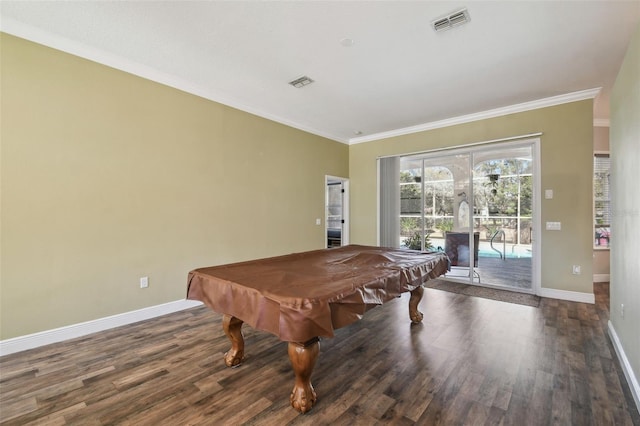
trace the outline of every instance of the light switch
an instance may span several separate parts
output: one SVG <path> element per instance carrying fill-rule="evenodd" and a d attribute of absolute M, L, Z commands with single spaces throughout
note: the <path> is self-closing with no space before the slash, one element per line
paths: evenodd
<path fill-rule="evenodd" d="M 561 222 L 546 222 L 546 230 L 553 230 L 560 231 L 561 229 Z"/>
<path fill-rule="evenodd" d="M 553 199 L 553 190 L 551 189 L 546 189 L 545 192 L 545 199 Z"/>
<path fill-rule="evenodd" d="M 318 218 L 316 220 L 316 225 L 321 225 L 321 220 L 322 219 Z"/>

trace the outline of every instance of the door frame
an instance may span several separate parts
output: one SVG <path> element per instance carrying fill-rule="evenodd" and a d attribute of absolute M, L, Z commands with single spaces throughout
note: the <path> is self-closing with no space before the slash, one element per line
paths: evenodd
<path fill-rule="evenodd" d="M 348 245 L 350 240 L 349 229 L 350 225 L 349 202 L 349 179 L 342 177 L 330 175 L 325 175 L 325 181 L 324 185 L 325 191 L 325 199 L 324 204 L 325 208 L 324 229 L 324 245 L 326 249 L 328 246 L 327 238 L 328 228 L 328 200 L 329 196 L 328 191 L 328 187 L 331 182 L 341 182 L 343 190 L 342 203 L 342 221 L 343 219 L 341 234 L 341 246 Z"/>
<path fill-rule="evenodd" d="M 540 150 L 542 133 L 537 133 L 521 136 L 474 143 L 400 155 L 394 157 L 405 157 L 421 155 L 432 157 L 454 155 L 464 153 L 470 154 L 469 161 L 470 171 L 473 167 L 471 163 L 474 153 L 484 150 L 490 147 L 503 146 L 507 149 L 519 145 L 531 145 L 533 165 L 532 197 L 533 201 L 532 221 L 533 225 L 532 242 L 531 290 L 522 292 L 541 295 L 541 227 L 542 223 L 541 216 L 541 159 Z M 378 182 L 378 215 L 378 240 L 379 242 L 380 216 L 380 182 Z M 473 183 L 471 179 L 470 184 L 470 192 L 473 193 Z M 482 282 L 482 287 L 493 287 Z M 473 239 L 471 238 L 471 249 L 473 249 Z M 470 227 L 473 216 L 470 214 Z"/>

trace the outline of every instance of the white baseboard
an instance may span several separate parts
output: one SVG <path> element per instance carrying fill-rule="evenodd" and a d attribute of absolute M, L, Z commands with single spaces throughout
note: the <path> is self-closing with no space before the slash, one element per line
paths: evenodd
<path fill-rule="evenodd" d="M 595 297 L 593 293 L 587 293 L 570 291 L 553 289 L 545 288 L 541 288 L 540 291 L 539 296 L 549 298 L 572 301 L 582 303 L 595 304 Z"/>
<path fill-rule="evenodd" d="M 593 282 L 609 282 L 610 280 L 610 274 L 594 274 L 593 277 Z"/>
<path fill-rule="evenodd" d="M 201 302 L 189 300 L 179 300 L 163 304 L 85 322 L 45 331 L 0 341 L 0 356 L 8 355 L 14 353 L 70 339 L 141 321 L 201 305 Z"/>
<path fill-rule="evenodd" d="M 635 402 L 637 410 L 640 412 L 640 385 L 637 378 L 634 373 L 611 321 L 608 321 L 608 331 L 617 355 L 628 383 Z"/>

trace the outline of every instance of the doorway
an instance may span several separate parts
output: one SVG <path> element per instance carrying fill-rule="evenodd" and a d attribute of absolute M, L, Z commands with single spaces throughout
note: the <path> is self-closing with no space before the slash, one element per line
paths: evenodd
<path fill-rule="evenodd" d="M 528 293 L 536 293 L 539 286 L 537 276 L 535 235 L 539 221 L 536 205 L 538 186 L 536 182 L 539 139 L 525 141 L 497 143 L 414 155 L 400 158 L 400 245 L 412 249 L 445 251 L 451 261 L 451 269 L 446 278 L 470 284 L 493 287 Z"/>
<path fill-rule="evenodd" d="M 349 244 L 349 228 L 348 224 L 349 214 L 348 204 L 349 196 L 349 183 L 348 179 L 334 176 L 325 176 L 325 239 L 327 248 L 338 247 Z"/>

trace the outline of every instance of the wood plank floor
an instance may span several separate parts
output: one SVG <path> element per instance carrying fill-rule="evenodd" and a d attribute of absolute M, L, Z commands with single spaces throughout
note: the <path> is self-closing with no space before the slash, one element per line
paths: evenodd
<path fill-rule="evenodd" d="M 229 344 L 221 328 L 221 317 L 203 306 L 113 330 L 0 358 L 0 425 L 243 425 L 370 425 L 381 424 L 414 425 L 450 424 L 489 425 L 639 425 L 639 416 L 605 330 L 608 318 L 608 284 L 597 284 L 595 306 L 543 298 L 539 309 L 426 288 L 421 307 L 425 315 L 423 324 L 411 327 L 407 313 L 408 294 L 369 312 L 363 320 L 339 330 L 335 338 L 321 340 L 321 353 L 312 379 L 319 399 L 312 411 L 302 416 L 289 407 L 288 396 L 294 382 L 285 344 L 271 335 L 244 327 L 247 357 L 244 365 L 233 369 L 225 368 L 222 357 Z"/>

